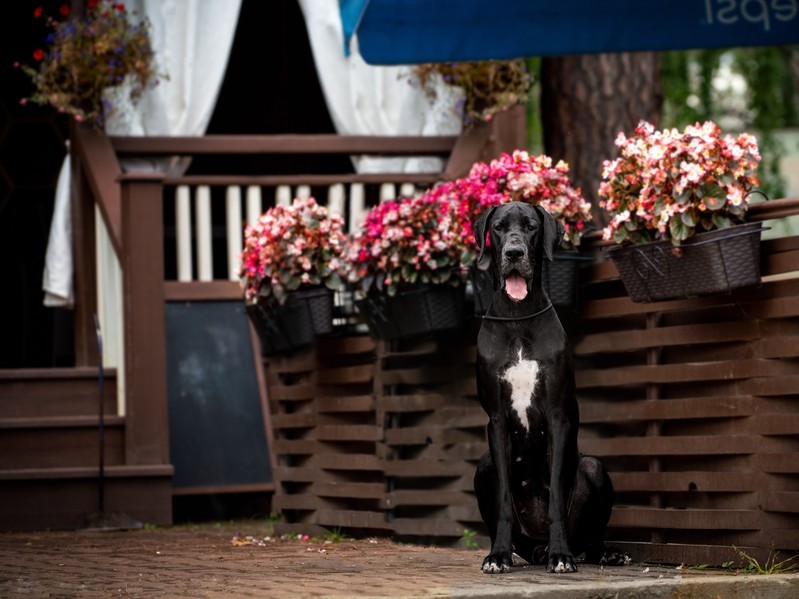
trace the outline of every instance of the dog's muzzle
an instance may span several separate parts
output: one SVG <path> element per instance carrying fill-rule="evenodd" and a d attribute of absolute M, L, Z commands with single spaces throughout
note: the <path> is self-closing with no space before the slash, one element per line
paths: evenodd
<path fill-rule="evenodd" d="M 523 241 L 515 239 L 509 239 L 504 245 L 502 249 L 500 270 L 505 292 L 513 300 L 521 301 L 527 296 L 529 283 L 533 276 L 533 268 L 527 246 Z"/>

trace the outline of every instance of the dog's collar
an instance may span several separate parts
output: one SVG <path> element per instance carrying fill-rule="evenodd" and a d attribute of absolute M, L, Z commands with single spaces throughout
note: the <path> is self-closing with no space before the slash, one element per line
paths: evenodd
<path fill-rule="evenodd" d="M 550 302 L 546 307 L 532 314 L 527 315 L 518 317 L 504 317 L 491 315 L 487 313 L 482 316 L 484 320 L 507 321 L 517 321 L 531 319 L 536 317 L 544 313 L 553 308 L 553 304 Z"/>

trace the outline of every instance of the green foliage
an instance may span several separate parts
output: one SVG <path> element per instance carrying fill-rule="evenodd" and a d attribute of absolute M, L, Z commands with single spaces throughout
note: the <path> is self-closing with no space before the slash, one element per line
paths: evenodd
<path fill-rule="evenodd" d="M 350 538 L 342 531 L 340 527 L 336 527 L 331 530 L 327 530 L 324 534 L 319 537 L 318 539 L 323 542 L 337 543 L 343 541 L 350 540 Z"/>
<path fill-rule="evenodd" d="M 544 154 L 543 129 L 540 101 L 541 91 L 541 69 L 542 59 L 539 57 L 527 58 L 527 72 L 531 75 L 532 81 L 527 109 L 527 128 L 528 150 L 535 155 Z"/>
<path fill-rule="evenodd" d="M 280 522 L 282 518 L 280 514 L 276 512 L 271 512 L 266 519 L 266 524 L 267 530 L 270 535 L 274 534 L 275 530 L 275 525 Z"/>
<path fill-rule="evenodd" d="M 781 560 L 779 552 L 775 552 L 773 544 L 765 561 L 761 566 L 758 560 L 743 551 L 733 547 L 736 552 L 746 563 L 740 568 L 740 572 L 761 575 L 787 573 L 799 570 L 799 562 L 795 561 L 799 559 L 799 555 L 795 555 Z"/>
<path fill-rule="evenodd" d="M 468 549 L 473 550 L 479 549 L 479 546 L 475 539 L 476 535 L 475 531 L 468 529 L 464 529 L 462 537 L 465 545 Z"/>
<path fill-rule="evenodd" d="M 797 61 L 798 47 L 759 47 L 728 50 L 701 50 L 665 52 L 662 56 L 662 82 L 664 98 L 663 126 L 681 128 L 689 124 L 710 120 L 722 123 L 727 130 L 726 122 L 737 122 L 739 127 L 756 135 L 763 158 L 758 172 L 762 182 L 760 188 L 771 198 L 782 197 L 786 189 L 779 173 L 779 162 L 785 151 L 774 133 L 781 128 L 799 126 L 799 84 L 791 73 L 791 61 Z M 747 86 L 743 106 L 732 104 L 729 92 L 722 92 L 714 88 L 713 81 L 723 71 L 740 76 Z"/>

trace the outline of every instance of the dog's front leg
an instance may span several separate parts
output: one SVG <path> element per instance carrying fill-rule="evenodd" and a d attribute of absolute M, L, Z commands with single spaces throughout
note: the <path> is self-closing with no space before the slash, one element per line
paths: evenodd
<path fill-rule="evenodd" d="M 576 436 L 576 429 L 567 418 L 559 418 L 552 428 L 551 441 L 551 468 L 550 495 L 548 516 L 549 524 L 549 551 L 547 571 L 560 573 L 578 571 L 573 556 L 568 544 L 567 528 L 568 504 L 575 478 L 578 458 Z"/>
<path fill-rule="evenodd" d="M 495 519 L 496 531 L 492 539 L 491 553 L 483 560 L 482 570 L 487 573 L 504 573 L 510 571 L 512 560 L 512 545 L 513 509 L 510 488 L 510 443 L 505 415 L 501 413 L 491 416 L 488 426 L 489 448 L 496 477 L 496 500 Z"/>

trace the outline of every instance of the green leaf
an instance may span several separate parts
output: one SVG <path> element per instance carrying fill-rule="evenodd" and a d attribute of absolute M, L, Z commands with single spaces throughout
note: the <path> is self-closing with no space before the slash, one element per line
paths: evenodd
<path fill-rule="evenodd" d="M 672 240 L 682 241 L 688 238 L 690 233 L 690 229 L 683 223 L 681 219 L 672 218 L 669 224 L 669 228 Z"/>
<path fill-rule="evenodd" d="M 719 213 L 715 213 L 712 218 L 712 222 L 715 227 L 720 229 L 729 227 L 734 225 L 733 224 L 732 220 L 725 216 Z"/>
<path fill-rule="evenodd" d="M 342 287 L 342 282 L 341 278 L 338 274 L 334 272 L 329 276 L 325 280 L 325 286 L 329 289 L 336 291 Z"/>
<path fill-rule="evenodd" d="M 708 183 L 701 186 L 702 196 L 705 200 L 706 204 L 708 199 L 708 198 L 721 199 L 726 200 L 726 192 L 721 186 L 716 183 Z"/>
<path fill-rule="evenodd" d="M 726 198 L 717 198 L 709 196 L 706 196 L 704 200 L 705 205 L 712 211 L 717 211 L 724 207 L 726 203 Z"/>
<path fill-rule="evenodd" d="M 695 227 L 697 223 L 697 218 L 695 210 L 691 209 L 681 214 L 680 218 L 684 225 L 688 227 Z"/>
<path fill-rule="evenodd" d="M 675 198 L 676 204 L 684 205 L 690 203 L 690 200 L 692 193 L 691 189 L 686 188 L 679 194 Z"/>

